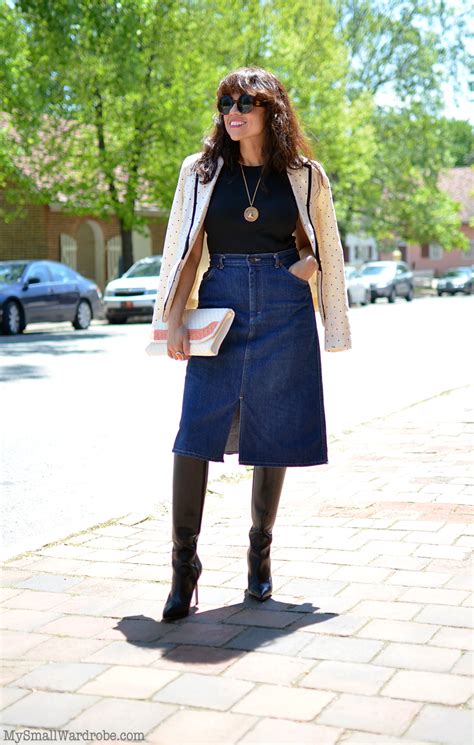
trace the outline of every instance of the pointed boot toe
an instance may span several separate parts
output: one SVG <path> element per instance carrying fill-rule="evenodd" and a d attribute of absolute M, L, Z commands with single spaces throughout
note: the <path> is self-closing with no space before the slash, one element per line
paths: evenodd
<path fill-rule="evenodd" d="M 261 602 L 263 602 L 267 600 L 271 597 L 273 588 L 272 587 L 272 582 L 271 577 L 269 579 L 262 582 L 255 580 L 249 581 L 247 592 L 249 596 Z"/>

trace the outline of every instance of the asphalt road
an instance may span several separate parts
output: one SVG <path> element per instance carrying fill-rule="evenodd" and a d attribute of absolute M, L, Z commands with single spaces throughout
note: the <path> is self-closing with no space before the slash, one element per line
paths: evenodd
<path fill-rule="evenodd" d="M 185 364 L 164 358 L 149 358 L 144 352 L 150 328 L 146 322 L 113 327 L 97 321 L 87 332 L 75 332 L 69 324 L 31 326 L 21 337 L 0 336 L 1 468 L 3 514 L 2 557 L 6 558 L 132 511 L 153 511 L 168 498 L 172 463 L 171 448 L 178 424 Z M 334 437 L 362 422 L 388 414 L 448 390 L 464 386 L 472 380 L 473 357 L 469 318 L 473 318 L 474 296 L 422 298 L 409 303 L 399 299 L 393 306 L 381 300 L 375 305 L 350 310 L 354 349 L 343 354 L 322 353 L 328 433 Z M 211 478 L 226 469 L 239 470 L 235 456 L 224 465 L 211 464 Z"/>

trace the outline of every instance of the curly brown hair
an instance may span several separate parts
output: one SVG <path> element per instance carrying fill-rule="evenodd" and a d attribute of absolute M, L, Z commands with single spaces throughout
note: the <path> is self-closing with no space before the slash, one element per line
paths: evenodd
<path fill-rule="evenodd" d="M 250 66 L 240 68 L 228 74 L 220 81 L 216 96 L 216 103 L 222 95 L 250 93 L 269 103 L 265 107 L 265 137 L 263 149 L 264 166 L 262 172 L 263 177 L 269 170 L 284 172 L 288 168 L 297 169 L 302 167 L 306 158 L 312 158 L 311 147 L 302 130 L 289 98 L 286 88 L 273 74 L 259 67 Z M 225 129 L 223 115 L 219 113 L 214 118 L 214 128 L 210 135 L 204 138 L 202 156 L 195 162 L 194 169 L 199 175 L 203 183 L 209 182 L 214 176 L 217 166 L 218 157 L 222 155 L 225 165 L 233 169 L 238 163 L 240 152 L 239 142 L 232 140 Z"/>

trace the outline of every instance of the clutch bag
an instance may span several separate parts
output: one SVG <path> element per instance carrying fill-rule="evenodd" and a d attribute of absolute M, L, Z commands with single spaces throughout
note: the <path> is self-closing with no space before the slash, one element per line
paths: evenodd
<path fill-rule="evenodd" d="M 227 308 L 200 308 L 184 311 L 183 322 L 188 330 L 191 356 L 216 356 L 223 340 L 228 332 L 235 316 L 234 310 Z M 147 346 L 146 351 L 149 355 L 167 355 L 168 326 L 166 322 L 159 321 L 153 324 L 151 343 Z"/>

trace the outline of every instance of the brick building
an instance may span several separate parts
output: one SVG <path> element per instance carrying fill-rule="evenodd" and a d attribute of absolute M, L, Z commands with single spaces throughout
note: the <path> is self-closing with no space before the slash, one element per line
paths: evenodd
<path fill-rule="evenodd" d="M 96 281 L 102 289 L 107 281 L 119 275 L 120 271 L 121 243 L 119 224 L 116 218 L 107 221 L 90 216 L 72 216 L 64 213 L 59 205 L 32 205 L 25 207 L 25 216 L 14 220 L 9 224 L 0 219 L 0 260 L 45 258 L 64 262 L 85 276 Z M 150 218 L 143 234 L 134 229 L 133 238 L 134 260 L 150 255 L 162 253 L 166 225 L 163 212 L 150 209 L 142 213 Z M 0 190 L 0 209 L 8 209 L 4 196 Z"/>

